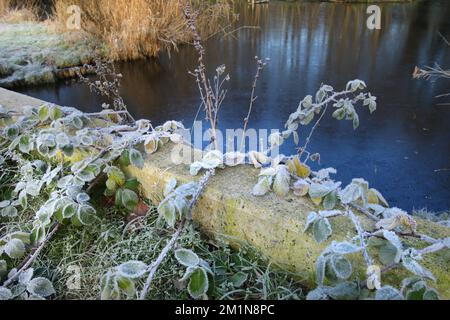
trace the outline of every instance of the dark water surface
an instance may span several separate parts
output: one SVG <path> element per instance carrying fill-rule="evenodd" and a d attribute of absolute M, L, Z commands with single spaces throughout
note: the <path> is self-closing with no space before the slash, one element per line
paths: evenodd
<path fill-rule="evenodd" d="M 247 111 L 252 79 L 255 69 L 254 56 L 269 57 L 271 61 L 262 78 L 257 93 L 259 97 L 249 125 L 254 128 L 282 128 L 289 114 L 296 109 L 299 101 L 307 94 L 314 94 L 322 82 L 342 89 L 349 80 L 359 78 L 366 81 L 371 92 L 378 97 L 379 110 L 370 117 L 366 109 L 361 114 L 361 127 L 354 133 L 351 123 L 325 119 L 310 145 L 312 151 L 321 153 L 321 166 L 338 168 L 338 178 L 347 184 L 353 177 L 363 177 L 384 194 L 391 204 L 408 210 L 425 207 L 436 212 L 450 209 L 450 106 L 437 105 L 450 102 L 450 97 L 437 99 L 437 95 L 450 92 L 449 79 L 432 82 L 412 80 L 411 75 L 415 66 L 439 64 L 444 67 L 450 67 L 450 47 L 446 45 L 439 33 L 450 39 L 450 0 L 382 5 L 382 31 L 371 31 L 366 28 L 366 4 L 297 3 L 274 3 L 254 7 L 242 6 L 239 25 L 260 26 L 260 30 L 244 29 L 227 38 L 217 37 L 207 42 L 207 61 L 212 70 L 224 63 L 231 76 L 228 97 L 222 108 L 220 128 L 240 128 Z M 152 119 L 157 124 L 169 119 L 183 120 L 186 126 L 191 126 L 199 104 L 195 83 L 187 72 L 195 67 L 196 55 L 191 47 L 184 47 L 170 58 L 163 54 L 159 60 L 144 60 L 119 64 L 124 77 L 123 95 L 135 117 Z M 60 104 L 78 107 L 84 110 L 98 110 L 102 101 L 90 93 L 82 84 L 61 83 L 53 86 L 23 89 L 23 93 Z M 290 142 L 282 151 L 286 154 L 294 153 L 294 145 Z"/>

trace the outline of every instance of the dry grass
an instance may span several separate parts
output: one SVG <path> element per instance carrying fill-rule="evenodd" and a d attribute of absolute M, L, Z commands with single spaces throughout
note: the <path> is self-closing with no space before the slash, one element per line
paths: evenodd
<path fill-rule="evenodd" d="M 187 27 L 184 16 L 182 0 L 100 0 L 96 1 L 76 0 L 55 0 L 54 18 L 63 29 L 67 18 L 67 6 L 75 4 L 82 9 L 82 29 L 91 35 L 105 43 L 109 51 L 109 57 L 114 60 L 133 59 L 146 56 L 154 56 L 161 50 L 167 50 L 176 49 L 177 45 L 191 40 L 191 34 Z M 221 23 L 228 20 L 232 14 L 232 7 L 229 0 L 218 0 L 213 3 L 207 1 L 193 0 L 194 6 L 200 11 L 199 24 L 202 31 L 206 33 L 215 32 Z"/>
<path fill-rule="evenodd" d="M 7 23 L 15 23 L 30 22 L 34 22 L 38 20 L 38 1 L 34 0 L 23 1 L 11 0 L 0 0 L 0 22 Z"/>

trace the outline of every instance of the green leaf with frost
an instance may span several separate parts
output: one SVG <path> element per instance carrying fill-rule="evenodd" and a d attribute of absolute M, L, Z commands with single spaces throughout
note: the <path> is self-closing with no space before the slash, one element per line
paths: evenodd
<path fill-rule="evenodd" d="M 385 286 L 378 290 L 377 291 L 375 296 L 375 300 L 404 300 L 404 298 L 402 294 L 396 289 L 390 286 Z"/>
<path fill-rule="evenodd" d="M 128 262 L 121 264 L 117 269 L 118 274 L 124 277 L 131 279 L 136 279 L 141 277 L 147 272 L 148 268 L 148 266 L 144 263 L 140 261 L 128 261 Z"/>
<path fill-rule="evenodd" d="M 206 271 L 202 268 L 198 268 L 191 274 L 190 279 L 188 286 L 188 291 L 190 295 L 193 299 L 198 299 L 200 298 L 207 293 L 209 287 L 209 283 L 208 278 Z"/>
<path fill-rule="evenodd" d="M 23 285 L 27 285 L 32 279 L 34 274 L 34 269 L 32 268 L 30 268 L 22 272 L 19 276 L 19 283 Z"/>
<path fill-rule="evenodd" d="M 395 246 L 390 243 L 387 243 L 387 244 L 380 247 L 379 250 L 379 258 L 381 262 L 385 265 L 389 265 L 393 263 L 397 263 L 400 261 L 401 253 Z"/>
<path fill-rule="evenodd" d="M 134 281 L 127 277 L 119 276 L 118 275 L 115 279 L 117 283 L 117 285 L 128 297 L 132 297 L 136 295 L 136 290 Z"/>
<path fill-rule="evenodd" d="M 69 219 L 73 217 L 77 212 L 78 209 L 76 204 L 72 202 L 65 205 L 62 210 L 62 217 L 65 219 Z"/>
<path fill-rule="evenodd" d="M 248 274 L 247 274 L 243 272 L 238 272 L 234 274 L 230 279 L 231 282 L 235 288 L 240 288 L 247 282 L 248 278 Z"/>
<path fill-rule="evenodd" d="M 359 186 L 355 184 L 351 183 L 345 188 L 340 192 L 339 196 L 343 204 L 349 204 L 355 201 L 361 197 L 361 190 Z"/>
<path fill-rule="evenodd" d="M 334 253 L 342 255 L 351 254 L 356 253 L 361 251 L 362 249 L 361 247 L 353 244 L 349 242 L 343 241 L 345 242 L 338 242 L 340 243 L 335 242 L 331 245 L 331 249 Z"/>
<path fill-rule="evenodd" d="M 19 150 L 23 153 L 28 154 L 32 149 L 32 144 L 28 135 L 22 135 L 19 140 Z"/>
<path fill-rule="evenodd" d="M 411 257 L 406 256 L 402 256 L 402 265 L 408 270 L 416 275 L 417 275 L 421 277 L 430 279 L 434 281 L 436 281 L 436 280 L 432 273 L 427 269 L 419 264 L 416 260 Z"/>
<path fill-rule="evenodd" d="M 319 216 L 316 212 L 310 212 L 307 218 L 306 224 L 305 225 L 304 232 L 308 231 L 316 220 L 317 218 L 318 220 Z"/>
<path fill-rule="evenodd" d="M 175 190 L 176 187 L 178 182 L 177 181 L 174 177 L 172 180 L 171 178 L 167 184 L 166 184 L 164 192 L 164 196 L 166 196 L 166 197 Z"/>
<path fill-rule="evenodd" d="M 310 197 L 316 199 L 320 198 L 324 198 L 326 196 L 330 193 L 336 190 L 340 187 L 341 183 L 339 182 L 325 181 L 321 183 L 312 183 L 310 187 L 309 192 Z"/>
<path fill-rule="evenodd" d="M 200 258 L 193 251 L 186 249 L 180 249 L 175 251 L 175 257 L 179 263 L 186 267 L 194 267 L 198 266 L 200 262 Z"/>
<path fill-rule="evenodd" d="M 255 186 L 252 191 L 252 194 L 255 196 L 263 196 L 268 193 L 271 189 L 273 178 L 272 176 L 261 176 L 259 179 L 258 183 Z"/>
<path fill-rule="evenodd" d="M 174 204 L 170 201 L 163 201 L 158 207 L 158 212 L 161 217 L 163 217 L 166 222 L 170 227 L 174 227 L 175 226 L 176 218 L 176 213 Z"/>
<path fill-rule="evenodd" d="M 11 300 L 13 297 L 13 295 L 10 289 L 4 287 L 0 287 L 0 301 L 2 301 Z"/>
<path fill-rule="evenodd" d="M 50 116 L 51 120 L 55 120 L 60 119 L 63 115 L 63 113 L 61 109 L 57 106 L 53 106 L 49 111 L 49 118 Z"/>
<path fill-rule="evenodd" d="M 289 171 L 287 167 L 283 165 L 281 165 L 277 167 L 277 171 L 273 184 L 273 189 L 276 194 L 281 197 L 282 197 L 286 196 L 289 192 L 290 188 L 290 180 L 291 180 Z"/>
<path fill-rule="evenodd" d="M 331 268 L 336 276 L 340 279 L 345 280 L 349 278 L 351 276 L 352 272 L 352 266 L 349 260 L 344 257 L 345 256 L 334 254 L 336 255 L 332 255 L 330 260 L 329 261 Z"/>
<path fill-rule="evenodd" d="M 123 167 L 127 167 L 131 164 L 129 150 L 124 150 L 126 151 L 123 151 L 119 159 L 119 164 Z"/>
<path fill-rule="evenodd" d="M 128 189 L 124 189 L 121 197 L 123 207 L 125 207 L 128 211 L 133 212 L 136 208 L 138 204 L 139 200 L 138 195 L 133 191 Z"/>
<path fill-rule="evenodd" d="M 18 214 L 18 209 L 13 206 L 9 206 L 0 210 L 0 216 L 9 218 L 16 217 Z"/>
<path fill-rule="evenodd" d="M 309 292 L 305 300 L 312 301 L 329 300 L 329 297 L 325 288 L 323 287 L 319 287 Z"/>
<path fill-rule="evenodd" d="M 424 294 L 423 296 L 423 300 L 440 300 L 440 298 L 439 294 L 436 290 L 432 289 L 428 289 Z"/>
<path fill-rule="evenodd" d="M 45 231 L 45 227 L 41 226 L 35 226 L 32 231 L 30 236 L 31 244 L 34 245 L 40 244 L 45 238 L 46 233 Z"/>
<path fill-rule="evenodd" d="M 323 205 L 326 210 L 332 210 L 336 207 L 338 199 L 338 195 L 337 191 L 334 191 L 330 193 L 324 198 Z"/>
<path fill-rule="evenodd" d="M 18 232 L 11 233 L 10 236 L 11 239 L 20 239 L 23 243 L 27 245 L 31 244 L 30 235 L 31 234 L 27 232 L 17 231 Z"/>
<path fill-rule="evenodd" d="M 23 257 L 25 253 L 26 247 L 25 249 L 25 244 L 19 239 L 12 239 L 7 242 L 7 243 L 4 248 L 4 251 L 10 258 L 15 259 L 19 259 Z"/>
<path fill-rule="evenodd" d="M 315 239 L 318 243 L 322 243 L 326 241 L 332 233 L 332 229 L 330 224 L 327 218 L 319 218 L 314 222 L 313 227 L 313 234 Z"/>
<path fill-rule="evenodd" d="M 77 217 L 79 221 L 83 225 L 92 225 L 95 219 L 96 211 L 92 206 L 86 205 L 80 205 L 78 208 L 77 213 Z"/>
<path fill-rule="evenodd" d="M 358 299 L 360 295 L 360 290 L 358 284 L 354 282 L 343 282 L 333 287 L 327 288 L 326 292 L 328 296 L 329 296 L 334 300 L 358 300 Z"/>
<path fill-rule="evenodd" d="M 142 169 L 144 166 L 144 159 L 142 155 L 142 153 L 135 149 L 130 149 L 129 154 L 130 161 L 132 165 L 140 169 Z"/>
<path fill-rule="evenodd" d="M 39 278 L 35 278 L 28 282 L 27 287 L 27 291 L 32 294 L 41 297 L 45 298 L 50 296 L 56 293 L 54 289 L 53 285 L 48 279 L 41 277 L 37 277 Z"/>
<path fill-rule="evenodd" d="M 46 121 L 49 117 L 49 109 L 48 105 L 43 105 L 39 108 L 38 112 L 38 116 L 40 121 L 42 122 Z"/>

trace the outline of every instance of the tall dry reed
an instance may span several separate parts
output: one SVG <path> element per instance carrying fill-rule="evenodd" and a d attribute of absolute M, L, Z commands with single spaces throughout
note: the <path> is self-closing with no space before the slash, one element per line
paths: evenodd
<path fill-rule="evenodd" d="M 186 23 L 183 10 L 185 0 L 58 0 L 54 0 L 54 18 L 63 29 L 68 16 L 67 10 L 68 6 L 75 4 L 81 8 L 82 17 L 81 26 L 84 31 L 106 44 L 109 58 L 116 60 L 133 59 L 145 56 L 154 56 L 161 50 L 169 50 L 176 49 L 178 45 L 192 40 L 192 35 Z M 232 17 L 232 6 L 229 0 L 217 0 L 213 2 L 198 0 L 190 0 L 194 8 L 200 12 L 199 25 L 201 32 L 208 33 L 215 32 L 220 24 Z"/>
<path fill-rule="evenodd" d="M 15 0 L 0 0 L 0 22 L 9 23 L 32 22 L 37 21 L 39 16 L 39 0 L 21 0 L 23 1 Z"/>

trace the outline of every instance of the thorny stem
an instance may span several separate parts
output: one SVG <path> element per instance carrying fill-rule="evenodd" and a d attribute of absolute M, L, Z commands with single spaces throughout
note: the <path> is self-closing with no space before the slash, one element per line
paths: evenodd
<path fill-rule="evenodd" d="M 350 208 L 347 208 L 347 212 L 350 218 L 354 225 L 359 237 L 361 246 L 363 251 L 363 255 L 367 266 L 371 266 L 373 265 L 373 261 L 369 254 L 368 253 L 364 235 L 365 233 L 358 218 L 353 212 Z"/>
<path fill-rule="evenodd" d="M 53 227 L 51 231 L 47 234 L 46 238 L 40 243 L 38 245 L 28 257 L 22 262 L 21 266 L 19 266 L 18 270 L 13 276 L 3 283 L 3 287 L 6 287 L 12 284 L 20 275 L 21 274 L 29 268 L 36 259 L 45 246 L 53 237 L 59 229 L 60 225 L 59 223 L 56 223 Z"/>
<path fill-rule="evenodd" d="M 191 201 L 187 214 L 182 220 L 179 225 L 176 231 L 171 238 L 167 244 L 163 249 L 157 259 L 150 265 L 148 270 L 149 274 L 147 279 L 143 290 L 140 296 L 140 300 L 145 300 L 152 283 L 157 270 L 161 264 L 165 259 L 176 243 L 187 225 L 187 223 L 192 217 L 192 212 L 200 197 L 206 187 L 209 180 L 215 173 L 214 168 L 206 173 L 200 181 L 198 188 L 196 192 Z"/>
<path fill-rule="evenodd" d="M 244 118 L 243 136 L 241 142 L 240 152 L 243 152 L 242 148 L 244 148 L 245 140 L 245 136 L 248 125 L 252 111 L 254 102 L 258 99 L 255 96 L 256 89 L 257 87 L 257 83 L 261 73 L 264 68 L 266 64 L 261 61 L 258 57 L 256 57 L 257 61 L 257 69 L 252 86 L 252 88 L 249 107 L 248 113 L 245 119 Z"/>
<path fill-rule="evenodd" d="M 299 159 L 301 162 L 301 159 L 308 146 L 314 133 L 318 127 L 320 123 L 324 117 L 327 111 L 328 107 L 328 105 L 326 105 L 326 106 L 318 120 L 317 120 L 310 133 L 306 140 L 305 144 L 302 148 L 299 155 Z M 307 162 L 306 160 L 305 163 Z"/>
<path fill-rule="evenodd" d="M 325 110 L 322 113 L 319 119 L 317 120 L 310 133 L 306 140 L 305 144 L 301 150 L 300 151 L 299 159 L 301 160 L 303 154 L 308 151 L 306 151 L 309 144 L 314 133 L 318 127 L 321 121 L 325 115 L 328 108 L 329 103 L 330 103 L 337 100 L 336 99 L 340 96 L 345 96 L 353 92 L 349 90 L 345 90 L 347 91 L 339 92 L 335 93 L 320 103 L 316 104 L 311 110 L 311 112 L 315 112 L 324 106 L 325 106 Z"/>

